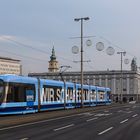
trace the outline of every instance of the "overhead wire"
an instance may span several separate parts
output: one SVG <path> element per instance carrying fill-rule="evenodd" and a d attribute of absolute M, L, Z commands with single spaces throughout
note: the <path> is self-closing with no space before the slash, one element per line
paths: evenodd
<path fill-rule="evenodd" d="M 51 55 L 52 54 L 48 52 L 34 47 L 30 45 L 25 44 L 13 39 L 7 38 L 9 37 L 3 37 L 2 35 L 1 39 L 2 38 L 9 41 L 11 43 L 18 47 L 24 46 L 23 47 L 35 50 L 35 51 L 47 54 Z M 47 61 L 42 59 L 37 58 L 29 57 L 31 56 L 19 55 L 19 54 L 7 51 L 4 51 L 10 54 L 13 54 L 20 57 L 24 58 L 28 59 L 27 58 L 31 59 L 35 61 L 36 60 L 44 63 L 45 62 Z M 72 63 L 74 62 L 70 59 L 64 58 L 66 57 L 58 56 L 58 58 L 63 59 L 61 60 L 72 62 Z"/>
<path fill-rule="evenodd" d="M 10 52 L 6 50 L 0 50 L 2 52 L 4 52 L 15 55 L 19 57 L 22 57 L 26 59 L 28 58 L 33 60 L 35 61 L 38 60 L 36 61 L 40 61 L 43 62 L 41 61 L 47 62 L 45 60 L 31 57 L 30 56 L 20 55 L 16 53 Z"/>
<path fill-rule="evenodd" d="M 48 52 L 34 47 L 30 45 L 25 44 L 13 39 L 11 39 L 7 37 L 2 37 L 2 38 L 11 42 L 19 46 L 21 46 L 32 49 L 39 52 L 51 55 L 52 54 Z M 104 40 L 108 43 L 115 47 L 120 49 L 124 51 L 126 51 L 124 49 L 116 45 L 104 37 L 102 36 L 98 37 Z M 11 52 L 11 54 L 13 54 L 21 57 L 28 58 L 34 60 L 42 61 L 47 62 L 45 60 L 31 57 L 22 55 L 17 55 L 19 54 L 13 53 Z M 66 61 L 73 62 L 71 59 L 68 59 L 61 56 L 57 56 L 61 59 L 62 59 Z M 132 56 L 138 58 L 136 56 L 131 53 L 127 51 L 128 54 Z M 93 69 L 92 64 L 91 66 L 89 62 L 87 62 L 87 63 L 91 69 Z M 4 52 L 10 53 L 10 52 L 8 51 L 6 51 Z"/>
<path fill-rule="evenodd" d="M 113 43 L 104 37 L 100 36 L 100 38 L 104 39 L 106 41 L 110 44 L 113 44 L 111 45 L 117 48 L 122 50 L 123 51 L 128 52 L 126 53 L 133 57 L 137 57 L 136 56 L 128 51 L 127 51 L 124 49 Z"/>
<path fill-rule="evenodd" d="M 4 39 L 14 43 L 15 44 L 19 45 L 20 46 L 21 46 L 35 50 L 39 52 L 51 55 L 52 54 L 48 52 L 37 48 L 32 47 L 31 45 L 27 45 L 18 41 L 14 40 L 15 39 L 10 39 L 6 37 L 1 37 Z M 64 58 L 66 57 L 58 56 L 59 58 L 63 60 L 72 62 L 72 60 L 70 59 Z"/>

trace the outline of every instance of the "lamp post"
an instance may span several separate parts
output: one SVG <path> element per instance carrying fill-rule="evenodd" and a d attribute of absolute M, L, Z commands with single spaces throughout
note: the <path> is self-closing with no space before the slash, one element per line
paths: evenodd
<path fill-rule="evenodd" d="M 65 66 L 61 66 L 60 68 L 60 72 L 59 73 L 61 78 L 64 83 L 64 109 L 66 109 L 66 80 L 64 79 L 62 74 L 69 68 L 71 68 L 71 66 L 63 65 Z M 62 67 L 63 68 L 66 68 L 64 69 L 63 70 L 62 72 Z"/>
<path fill-rule="evenodd" d="M 125 51 L 121 51 L 116 53 L 121 55 L 121 74 L 120 81 L 121 79 L 120 84 L 121 84 L 120 87 L 120 100 L 122 103 L 122 96 L 123 98 L 122 92 L 123 94 L 123 88 L 122 90 L 123 86 L 123 83 L 122 78 L 123 80 L 122 67 L 122 57 L 125 56 L 126 52 Z M 119 93 L 118 95 L 118 102 L 119 100 Z"/>
<path fill-rule="evenodd" d="M 83 21 L 85 20 L 89 20 L 89 17 L 85 17 L 83 18 L 75 18 L 74 21 L 79 22 L 80 20 L 81 24 L 81 38 L 80 36 L 81 40 L 81 107 L 83 107 Z"/>

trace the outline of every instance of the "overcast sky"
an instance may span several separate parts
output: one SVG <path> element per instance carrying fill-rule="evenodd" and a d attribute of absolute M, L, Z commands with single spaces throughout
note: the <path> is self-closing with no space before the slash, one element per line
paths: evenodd
<path fill-rule="evenodd" d="M 84 70 L 120 70 L 120 55 L 116 53 L 119 51 L 125 51 L 128 53 L 122 59 L 130 59 L 130 64 L 123 64 L 123 69 L 130 69 L 131 61 L 133 57 L 136 57 L 138 66 L 140 66 L 140 7 L 140 0 L 0 0 L 0 56 L 5 57 L 9 57 L 15 59 L 20 59 L 23 66 L 23 74 L 27 74 L 29 72 L 48 72 L 48 62 L 50 58 L 52 48 L 54 45 L 56 56 L 60 66 L 65 65 L 71 66 L 71 71 L 76 71 L 80 70 L 80 63 L 75 63 L 72 61 L 80 61 L 80 53 L 76 54 L 72 54 L 71 50 L 73 46 L 80 46 L 80 38 L 70 39 L 73 37 L 80 37 L 80 22 L 75 22 L 73 18 L 87 17 L 87 16 L 91 19 L 84 22 L 83 28 L 84 36 L 94 36 L 90 38 L 85 38 L 84 39 L 84 61 L 90 60 L 92 62 L 84 62 Z M 97 51 L 96 46 L 96 42 L 103 42 L 105 47 L 103 51 Z M 111 56 L 106 54 L 106 49 L 110 46 L 115 49 L 115 54 Z M 88 39 L 92 40 L 92 46 L 87 47 L 85 42 Z"/>

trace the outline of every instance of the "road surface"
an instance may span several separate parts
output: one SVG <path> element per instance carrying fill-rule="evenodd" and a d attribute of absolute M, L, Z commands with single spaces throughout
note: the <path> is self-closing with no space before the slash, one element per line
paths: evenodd
<path fill-rule="evenodd" d="M 44 118 L 37 120 L 19 124 L 0 125 L 0 140 L 140 140 L 140 104 L 129 104 L 122 106 L 108 107 L 97 110 L 95 109 L 91 109 L 87 111 L 78 113 L 68 114 L 61 116 L 49 118 Z M 9 117 L 0 117 L 0 119 L 4 121 L 5 120 L 13 117 L 15 116 L 11 116 Z M 18 118 L 22 117 L 19 115 L 20 116 L 16 116 L 18 123 Z M 43 115 L 43 113 L 40 114 Z M 30 116 L 32 115 L 31 113 Z"/>

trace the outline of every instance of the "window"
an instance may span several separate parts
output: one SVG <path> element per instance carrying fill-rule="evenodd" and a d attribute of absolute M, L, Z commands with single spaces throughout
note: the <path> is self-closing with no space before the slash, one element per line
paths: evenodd
<path fill-rule="evenodd" d="M 89 96 L 89 92 L 88 89 L 83 89 L 83 96 L 84 100 L 88 100 Z"/>
<path fill-rule="evenodd" d="M 96 98 L 96 91 L 94 90 L 92 90 L 90 96 L 91 100 L 95 100 Z"/>
<path fill-rule="evenodd" d="M 60 86 L 53 86 L 49 85 L 51 86 L 47 85 L 43 85 L 43 94 L 42 92 L 43 96 L 43 102 L 51 101 L 52 102 L 57 101 L 61 101 L 62 99 L 62 87 Z"/>
<path fill-rule="evenodd" d="M 77 95 L 77 100 L 80 101 L 81 99 L 81 90 L 82 89 L 78 88 Z"/>
<path fill-rule="evenodd" d="M 111 91 L 107 91 L 107 99 L 111 99 Z"/>
<path fill-rule="evenodd" d="M 101 86 L 105 86 L 105 79 L 102 79 L 101 82 Z"/>
<path fill-rule="evenodd" d="M 68 87 L 67 90 L 67 96 L 66 96 L 68 101 L 72 101 L 74 98 L 74 92 L 73 88 Z"/>
<path fill-rule="evenodd" d="M 2 98 L 4 93 L 4 84 L 2 80 L 0 80 L 0 102 L 2 102 Z"/>
<path fill-rule="evenodd" d="M 105 100 L 105 91 L 99 90 L 98 93 L 99 95 L 99 99 L 103 100 L 104 98 Z"/>
<path fill-rule="evenodd" d="M 8 89 L 7 98 L 6 102 L 26 102 L 26 94 L 30 89 L 32 91 L 34 98 L 33 100 L 35 101 L 35 85 L 34 84 L 30 84 L 18 83 L 9 83 Z"/>

